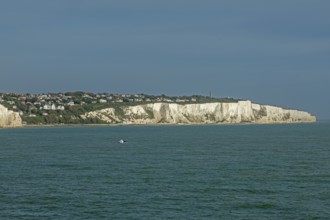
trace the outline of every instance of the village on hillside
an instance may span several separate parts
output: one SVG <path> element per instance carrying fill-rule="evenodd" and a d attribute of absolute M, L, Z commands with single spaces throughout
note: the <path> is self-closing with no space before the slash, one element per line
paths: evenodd
<path fill-rule="evenodd" d="M 101 93 L 79 92 L 54 93 L 38 94 L 32 94 L 28 93 L 24 94 L 16 93 L 0 93 L 0 104 L 8 108 L 8 109 L 19 113 L 23 120 L 23 124 L 59 124 L 104 123 L 101 121 L 90 121 L 82 119 L 80 115 L 90 111 L 111 107 L 117 107 L 125 105 L 134 105 L 159 102 L 176 103 L 202 103 L 219 101 L 226 102 L 231 102 L 238 101 L 238 99 L 228 98 L 213 98 L 209 96 L 194 95 L 192 96 L 174 96 L 158 95 L 160 96 L 141 94 L 123 94 Z"/>

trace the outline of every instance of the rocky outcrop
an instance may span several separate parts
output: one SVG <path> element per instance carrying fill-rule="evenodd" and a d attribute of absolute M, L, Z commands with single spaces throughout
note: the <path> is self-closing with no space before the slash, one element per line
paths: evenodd
<path fill-rule="evenodd" d="M 308 113 L 303 111 L 284 109 L 274 106 L 254 104 L 249 101 L 240 101 L 232 103 L 223 103 L 219 102 L 215 103 L 195 104 L 156 103 L 118 108 L 116 109 L 110 108 L 86 113 L 80 117 L 85 118 L 97 118 L 111 124 L 119 123 L 126 124 L 189 124 L 242 123 L 287 123 L 308 122 L 312 122 L 316 121 L 316 117 Z"/>
<path fill-rule="evenodd" d="M 8 109 L 1 105 L 0 106 L 0 128 L 13 127 L 18 127 L 22 126 L 22 122 L 21 118 L 18 113 L 12 111 Z"/>

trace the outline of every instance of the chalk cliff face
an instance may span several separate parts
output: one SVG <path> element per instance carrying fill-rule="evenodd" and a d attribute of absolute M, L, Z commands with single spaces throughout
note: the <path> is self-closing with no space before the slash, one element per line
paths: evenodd
<path fill-rule="evenodd" d="M 22 122 L 21 118 L 18 113 L 12 112 L 14 111 L 9 110 L 3 106 L 1 104 L 0 107 L 0 128 L 9 127 L 18 127 L 22 126 Z"/>
<path fill-rule="evenodd" d="M 303 111 L 283 109 L 279 107 L 264 105 L 254 104 L 249 101 L 239 101 L 235 103 L 223 103 L 187 104 L 163 103 L 156 103 L 125 107 L 118 109 L 111 108 L 85 113 L 81 118 L 98 118 L 108 123 L 139 124 L 198 124 L 231 123 L 284 123 L 307 122 L 312 122 L 316 121 L 316 117 L 308 113 Z"/>

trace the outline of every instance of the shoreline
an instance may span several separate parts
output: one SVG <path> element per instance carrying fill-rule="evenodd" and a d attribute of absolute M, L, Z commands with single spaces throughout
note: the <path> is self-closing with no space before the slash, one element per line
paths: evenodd
<path fill-rule="evenodd" d="M 41 127 L 105 127 L 136 126 L 189 126 L 210 125 L 267 125 L 288 124 L 306 124 L 315 123 L 330 122 L 328 121 L 304 121 L 300 122 L 283 122 L 263 123 L 252 122 L 240 123 L 189 123 L 191 124 L 185 123 L 165 123 L 145 124 L 48 124 L 28 125 L 23 125 L 20 127 L 6 127 L 9 128 L 20 128 Z"/>

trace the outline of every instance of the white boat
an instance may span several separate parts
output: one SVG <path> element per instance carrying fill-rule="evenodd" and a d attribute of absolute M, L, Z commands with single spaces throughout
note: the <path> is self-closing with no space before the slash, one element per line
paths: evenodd
<path fill-rule="evenodd" d="M 121 144 L 126 143 L 126 140 L 125 142 L 122 138 L 121 140 L 119 140 L 120 145 Z"/>

